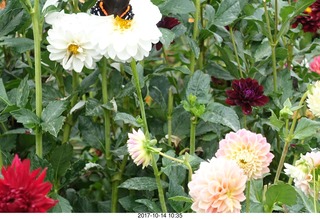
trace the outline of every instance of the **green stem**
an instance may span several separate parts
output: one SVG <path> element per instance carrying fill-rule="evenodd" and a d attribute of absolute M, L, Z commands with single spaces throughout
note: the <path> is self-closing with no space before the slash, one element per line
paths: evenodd
<path fill-rule="evenodd" d="M 194 0 L 194 2 L 196 9 L 194 19 L 193 31 L 193 35 L 192 37 L 195 42 L 197 42 L 198 37 L 199 33 L 199 26 L 201 10 L 201 5 L 200 0 Z M 193 74 L 195 69 L 196 62 L 196 58 L 194 52 L 191 53 L 190 62 L 190 70 L 191 74 Z"/>
<path fill-rule="evenodd" d="M 168 97 L 168 112 L 167 116 L 168 130 L 168 145 L 171 146 L 172 144 L 172 120 L 173 104 L 173 97 L 172 90 L 173 89 L 169 88 Z"/>
<path fill-rule="evenodd" d="M 250 186 L 251 184 L 249 179 L 246 184 L 247 184 L 246 187 L 246 213 L 249 213 L 250 211 Z"/>
<path fill-rule="evenodd" d="M 275 44 L 271 44 L 272 54 L 272 64 L 273 74 L 273 78 L 274 92 L 277 92 L 278 91 L 277 86 L 277 68 L 276 53 L 276 46 Z"/>
<path fill-rule="evenodd" d="M 274 181 L 274 185 L 275 183 L 276 185 L 279 180 L 280 174 L 282 170 L 284 163 L 288 150 L 290 143 L 293 138 L 293 135 L 294 131 L 299 115 L 296 111 L 296 113 L 294 113 L 294 117 L 292 122 L 290 130 L 285 140 L 285 144 L 282 153 L 279 163 L 276 173 Z M 306 99 L 309 92 L 307 90 L 302 97 L 299 103 L 299 107 L 298 108 L 304 104 L 305 99 Z"/>
<path fill-rule="evenodd" d="M 140 109 L 141 116 L 143 121 L 143 125 L 144 131 L 146 136 L 149 137 L 148 125 L 147 124 L 146 115 L 144 105 L 144 101 L 142 95 L 140 84 L 139 76 L 136 65 L 136 61 L 134 59 L 132 62 L 131 60 L 131 65 L 133 77 L 134 79 L 134 83 L 138 97 L 139 101 Z"/>
<path fill-rule="evenodd" d="M 42 91 L 41 70 L 41 35 L 42 25 L 40 22 L 40 17 L 39 0 L 35 0 L 34 3 L 34 7 L 31 11 L 32 23 L 33 30 L 34 46 L 35 74 L 35 85 L 36 111 L 36 115 L 40 118 L 41 118 L 42 110 Z M 42 139 L 42 131 L 40 126 L 37 126 L 35 130 L 36 151 L 37 157 L 38 155 L 41 159 L 42 157 L 43 152 Z"/>
<path fill-rule="evenodd" d="M 278 14 L 278 0 L 275 0 L 275 13 L 274 11 L 275 15 L 274 14 L 275 18 L 274 31 L 274 42 L 278 41 L 277 40 L 276 38 L 277 36 L 277 32 L 279 31 L 277 31 L 279 23 Z"/>
<path fill-rule="evenodd" d="M 120 169 L 116 175 L 114 177 L 112 183 L 112 188 L 111 205 L 111 213 L 117 213 L 118 195 L 118 187 L 121 181 L 122 181 L 122 177 L 128 160 L 128 155 L 125 155 L 123 159 L 121 164 Z"/>
<path fill-rule="evenodd" d="M 74 71 L 73 70 L 72 77 L 72 96 L 70 106 L 71 110 L 73 106 L 77 103 L 78 97 L 79 76 L 79 74 Z M 73 125 L 73 114 L 69 114 L 67 117 L 64 127 L 63 134 L 63 138 L 62 143 L 65 143 L 69 141 L 70 133 L 71 133 L 71 129 Z"/>
<path fill-rule="evenodd" d="M 315 213 L 317 213 L 317 203 L 318 197 L 319 193 L 318 195 L 318 190 L 316 184 L 316 179 L 315 168 L 313 168 L 313 185 L 314 189 L 313 193 L 314 192 L 313 196 L 314 212 Z"/>
<path fill-rule="evenodd" d="M 110 114 L 108 109 L 103 108 L 104 124 L 105 132 L 104 130 L 105 140 L 105 155 L 108 168 L 109 167 L 111 167 L 112 161 L 111 148 L 110 129 Z M 101 62 L 101 68 L 100 68 L 102 79 L 102 98 L 103 104 L 106 104 L 108 101 L 108 78 L 106 64 L 107 66 L 107 61 L 104 57 Z"/>
<path fill-rule="evenodd" d="M 154 173 L 156 181 L 158 191 L 159 199 L 161 207 L 163 213 L 167 213 L 167 209 L 164 196 L 163 189 L 161 184 L 160 173 L 159 173 L 156 161 L 154 156 L 153 154 L 151 161 L 152 159 L 152 166 Z"/>
<path fill-rule="evenodd" d="M 229 31 L 230 29 L 230 34 L 233 47 L 234 50 L 237 63 L 240 76 L 242 78 L 244 77 L 243 74 L 241 67 L 241 66 L 238 54 L 237 47 L 235 41 L 234 32 L 233 34 L 233 29 L 230 25 Z"/>
<path fill-rule="evenodd" d="M 195 154 L 195 144 L 196 132 L 197 118 L 196 116 L 192 116 L 191 119 L 190 135 L 190 154 L 193 155 Z"/>
<path fill-rule="evenodd" d="M 3 161 L 1 147 L 0 149 L 0 172 L 1 170 L 3 165 Z"/>

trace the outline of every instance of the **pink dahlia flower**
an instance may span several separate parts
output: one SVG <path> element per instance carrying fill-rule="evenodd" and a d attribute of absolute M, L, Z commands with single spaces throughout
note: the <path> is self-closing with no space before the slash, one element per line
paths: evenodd
<path fill-rule="evenodd" d="M 317 73 L 318 74 L 320 74 L 320 56 L 316 56 L 310 63 L 310 70 Z"/>
<path fill-rule="evenodd" d="M 213 157 L 212 159 L 201 163 L 199 168 L 192 176 L 192 180 L 188 184 L 189 190 L 189 194 L 193 200 L 192 210 L 198 213 L 239 213 L 241 209 L 241 202 L 246 199 L 244 193 L 247 177 L 235 161 L 229 160 L 222 158 L 217 158 Z"/>
<path fill-rule="evenodd" d="M 270 145 L 265 138 L 261 134 L 257 134 L 245 129 L 241 129 L 236 132 L 231 132 L 227 134 L 225 138 L 219 142 L 219 148 L 215 155 L 218 157 L 225 157 L 226 159 L 235 160 L 239 166 L 243 169 L 245 174 L 247 175 L 249 179 L 257 179 L 262 178 L 264 173 L 265 174 L 270 171 L 268 167 L 272 160 L 274 156 L 270 151 Z"/>
<path fill-rule="evenodd" d="M 306 195 L 309 195 L 314 196 L 314 189 L 313 191 L 314 185 L 313 187 L 314 183 L 313 173 L 316 169 L 315 173 L 319 172 L 320 162 L 320 151 L 316 151 L 318 152 L 309 152 L 304 155 L 292 165 L 286 163 L 283 165 L 287 168 L 284 170 L 286 174 L 294 179 L 295 188 L 296 187 L 303 191 Z M 320 181 L 320 180 L 317 175 L 316 178 L 316 185 L 319 185 Z M 320 199 L 320 191 L 318 191 L 317 198 Z"/>
<path fill-rule="evenodd" d="M 129 133 L 128 135 L 129 139 L 127 141 L 127 145 L 128 151 L 135 164 L 139 166 L 141 163 L 143 169 L 150 164 L 152 157 L 152 153 L 160 151 L 161 149 L 156 148 L 152 147 L 156 144 L 157 140 L 151 140 L 147 139 L 145 135 L 140 128 L 137 132 L 133 128 L 133 133 Z"/>
<path fill-rule="evenodd" d="M 0 212 L 32 212 L 36 213 L 41 212 L 47 212 L 51 208 L 56 205 L 57 201 L 52 199 L 47 196 L 48 192 L 51 190 L 52 184 L 49 182 L 44 182 L 46 175 L 46 168 L 41 172 L 41 168 L 31 171 L 30 170 L 30 160 L 27 159 L 22 161 L 19 158 L 16 154 L 13 160 L 11 166 L 5 167 L 2 168 L 2 173 L 3 179 L 0 179 Z"/>

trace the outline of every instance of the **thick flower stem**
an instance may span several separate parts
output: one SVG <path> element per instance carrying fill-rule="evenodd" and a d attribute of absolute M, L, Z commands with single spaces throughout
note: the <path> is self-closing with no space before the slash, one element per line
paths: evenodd
<path fill-rule="evenodd" d="M 112 186 L 111 206 L 111 213 L 117 213 L 118 211 L 117 207 L 118 199 L 118 187 L 120 183 L 122 180 L 122 176 L 124 172 L 128 159 L 128 155 L 125 155 L 123 159 L 121 164 L 120 169 L 117 174 L 113 177 Z"/>
<path fill-rule="evenodd" d="M 232 26 L 229 27 L 230 33 L 230 35 L 233 47 L 234 50 L 237 63 L 239 72 L 241 78 L 244 78 L 243 73 L 241 67 L 240 61 L 239 59 L 237 47 L 235 41 L 235 39 Z"/>
<path fill-rule="evenodd" d="M 168 97 L 168 111 L 167 116 L 168 132 L 168 145 L 171 146 L 172 142 L 172 119 L 173 103 L 173 97 L 172 90 L 173 89 L 169 88 Z"/>
<path fill-rule="evenodd" d="M 294 113 L 294 117 L 292 122 L 290 130 L 286 138 L 284 147 L 282 153 L 279 163 L 276 173 L 274 181 L 274 185 L 275 183 L 276 185 L 279 180 L 280 174 L 282 170 L 284 163 L 288 150 L 290 143 L 293 138 L 293 135 L 294 131 L 297 121 L 299 115 L 297 114 L 299 113 Z M 309 92 L 307 90 L 302 97 L 299 103 L 299 109 L 304 103 L 305 99 L 306 99 Z"/>
<path fill-rule="evenodd" d="M 132 61 L 131 62 L 131 67 L 134 80 L 134 83 L 138 97 L 139 101 L 140 109 L 141 116 L 143 121 L 143 125 L 144 131 L 146 136 L 149 137 L 148 125 L 147 124 L 146 115 L 144 105 L 144 101 L 142 95 L 140 84 L 139 76 L 136 65 L 136 61 L 134 60 Z"/>
<path fill-rule="evenodd" d="M 154 173 L 156 181 L 158 191 L 159 199 L 161 207 L 161 209 L 163 213 L 167 213 L 167 209 L 165 200 L 164 195 L 163 189 L 161 184 L 160 173 L 159 173 L 156 161 L 154 156 L 153 154 L 151 161 L 152 159 L 152 166 Z"/>
<path fill-rule="evenodd" d="M 34 7 L 31 11 L 32 22 L 33 30 L 34 46 L 35 74 L 35 88 L 36 110 L 36 115 L 40 118 L 41 118 L 42 110 L 42 91 L 41 70 L 41 35 L 42 25 L 40 22 L 40 17 L 39 0 L 35 0 L 34 3 Z M 35 130 L 36 151 L 37 157 L 38 155 L 41 159 L 42 157 L 42 131 L 40 126 L 37 126 Z"/>
<path fill-rule="evenodd" d="M 318 192 L 318 188 L 316 184 L 316 180 L 317 176 L 316 178 L 315 168 L 313 168 L 313 189 L 314 187 L 313 191 L 314 189 L 313 193 L 314 191 L 313 197 L 314 213 L 317 213 L 317 206 Z"/>
<path fill-rule="evenodd" d="M 201 5 L 200 0 L 194 0 L 195 5 L 196 9 L 194 17 L 193 33 L 193 37 L 192 37 L 195 42 L 197 41 L 199 33 L 199 26 L 201 11 Z M 192 51 L 190 59 L 190 70 L 191 74 L 193 74 L 195 70 L 196 60 L 196 54 Z"/>
<path fill-rule="evenodd" d="M 197 117 L 195 116 L 194 115 L 191 119 L 190 135 L 190 154 L 193 155 L 195 154 L 195 139 L 196 133 Z"/>
<path fill-rule="evenodd" d="M 249 179 L 246 184 L 246 213 L 249 213 L 250 211 L 250 187 L 251 183 Z"/>
<path fill-rule="evenodd" d="M 105 131 L 104 130 L 105 140 L 105 154 L 107 165 L 110 169 L 112 162 L 111 150 L 110 131 L 110 114 L 108 109 L 103 108 L 104 123 L 104 127 Z M 101 68 L 100 68 L 102 79 L 102 98 L 103 104 L 106 104 L 108 101 L 108 89 L 107 91 L 108 86 L 108 82 L 107 69 L 106 67 L 107 63 L 105 58 L 103 58 L 102 61 Z"/>
<path fill-rule="evenodd" d="M 73 71 L 72 76 L 72 97 L 70 105 L 71 109 L 77 102 L 78 98 L 78 93 L 77 95 L 79 83 L 79 74 Z M 69 141 L 70 133 L 71 133 L 71 129 L 73 125 L 73 114 L 69 114 L 67 117 L 64 127 L 63 132 L 63 138 L 62 143 L 65 143 Z"/>

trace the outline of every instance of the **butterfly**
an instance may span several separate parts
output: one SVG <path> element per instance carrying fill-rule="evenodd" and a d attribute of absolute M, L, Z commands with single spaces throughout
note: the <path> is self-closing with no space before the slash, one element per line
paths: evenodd
<path fill-rule="evenodd" d="M 134 15 L 132 11 L 132 6 L 129 4 L 130 0 L 98 0 L 95 5 L 91 8 L 90 13 L 99 16 L 105 16 L 112 15 L 112 13 L 115 17 L 118 16 L 123 19 L 128 20 L 132 20 Z"/>

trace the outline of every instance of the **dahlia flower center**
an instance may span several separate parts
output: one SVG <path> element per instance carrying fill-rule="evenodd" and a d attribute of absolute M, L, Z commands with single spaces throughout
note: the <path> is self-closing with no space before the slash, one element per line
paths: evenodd
<path fill-rule="evenodd" d="M 252 173 L 256 171 L 255 157 L 254 156 L 251 152 L 252 151 L 245 150 L 243 150 L 239 152 L 234 156 L 236 156 L 235 159 L 236 160 L 238 165 L 244 170 L 245 174 L 249 177 L 251 177 Z"/>
<path fill-rule="evenodd" d="M 254 96 L 255 92 L 251 89 L 248 89 L 244 90 L 245 99 L 246 98 L 252 98 Z"/>
<path fill-rule="evenodd" d="M 124 31 L 125 30 L 130 28 L 132 24 L 132 20 L 127 20 L 120 18 L 122 17 L 117 16 L 114 20 L 114 26 L 116 30 Z"/>
<path fill-rule="evenodd" d="M 72 55 L 76 55 L 80 53 L 82 49 L 81 49 L 79 45 L 73 43 L 69 45 L 68 48 L 68 52 L 72 53 L 70 54 Z"/>

